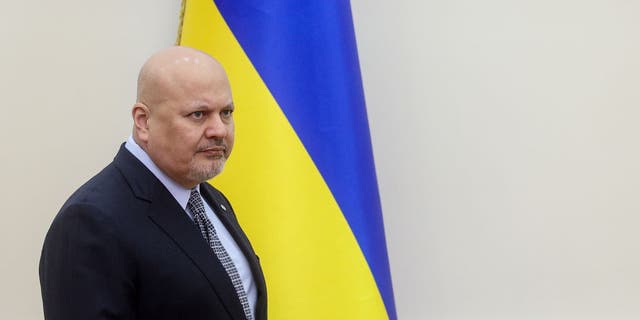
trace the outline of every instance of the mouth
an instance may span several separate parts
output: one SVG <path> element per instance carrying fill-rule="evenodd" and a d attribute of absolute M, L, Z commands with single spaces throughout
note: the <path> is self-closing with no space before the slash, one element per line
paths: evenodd
<path fill-rule="evenodd" d="M 198 150 L 198 153 L 202 154 L 208 157 L 212 157 L 219 158 L 224 157 L 226 153 L 226 147 L 224 146 L 213 146 L 209 147 Z"/>

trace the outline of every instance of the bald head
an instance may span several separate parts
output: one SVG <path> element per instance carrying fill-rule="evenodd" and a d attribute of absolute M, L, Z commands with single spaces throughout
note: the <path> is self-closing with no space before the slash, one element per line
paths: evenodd
<path fill-rule="evenodd" d="M 192 48 L 182 47 L 170 47 L 151 56 L 143 66 L 139 74 L 137 100 L 132 109 L 132 114 L 134 122 L 133 137 L 136 142 L 162 171 L 182 186 L 190 188 L 217 175 L 221 170 L 232 149 L 234 138 L 233 105 L 230 86 L 225 72 L 220 63 L 206 53 Z"/>
<path fill-rule="evenodd" d="M 145 63 L 141 69 L 138 77 L 137 90 L 137 101 L 143 103 L 148 106 L 152 107 L 170 98 L 170 96 L 174 91 L 184 89 L 183 86 L 188 85 L 189 81 L 197 78 L 205 73 L 215 74 L 227 81 L 226 73 L 220 63 L 208 54 L 199 50 L 193 48 L 180 46 L 175 46 L 167 48 L 152 55 Z"/>

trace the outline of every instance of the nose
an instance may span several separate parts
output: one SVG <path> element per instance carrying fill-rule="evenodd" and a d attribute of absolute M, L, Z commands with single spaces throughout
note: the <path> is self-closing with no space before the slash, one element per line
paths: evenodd
<path fill-rule="evenodd" d="M 209 139 L 221 139 L 226 137 L 228 133 L 229 129 L 228 128 L 228 124 L 221 119 L 220 115 L 216 114 L 211 117 L 207 123 L 205 130 L 205 137 Z"/>

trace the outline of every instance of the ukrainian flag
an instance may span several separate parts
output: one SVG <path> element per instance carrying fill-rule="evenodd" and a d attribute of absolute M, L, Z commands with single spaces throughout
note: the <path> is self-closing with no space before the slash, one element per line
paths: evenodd
<path fill-rule="evenodd" d="M 184 0 L 179 44 L 200 49 L 217 58 L 227 69 L 235 102 L 236 146 L 225 170 L 214 182 L 230 199 L 261 260 L 268 286 L 269 319 L 349 319 L 396 319 L 395 309 L 366 112 L 349 1 L 319 0 Z"/>

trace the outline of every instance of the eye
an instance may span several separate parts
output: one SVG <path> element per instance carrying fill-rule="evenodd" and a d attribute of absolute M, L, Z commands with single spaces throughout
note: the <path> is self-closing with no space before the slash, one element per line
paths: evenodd
<path fill-rule="evenodd" d="M 189 116 L 195 119 L 200 119 L 204 117 L 204 112 L 202 111 L 196 111 L 192 113 Z"/>
<path fill-rule="evenodd" d="M 234 109 L 226 109 L 221 111 L 221 116 L 224 118 L 230 118 L 232 116 L 233 110 Z"/>

